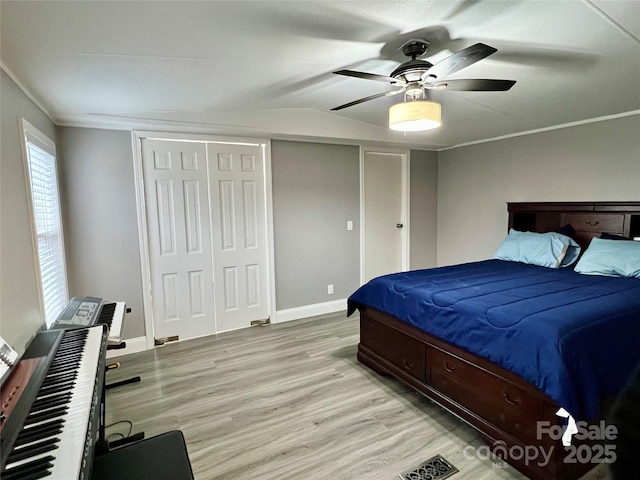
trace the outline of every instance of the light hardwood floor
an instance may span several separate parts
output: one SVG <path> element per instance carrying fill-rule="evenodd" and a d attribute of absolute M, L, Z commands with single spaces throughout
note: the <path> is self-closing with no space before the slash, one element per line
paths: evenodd
<path fill-rule="evenodd" d="M 526 478 L 512 468 L 464 454 L 484 445 L 475 431 L 441 408 L 392 379 L 380 376 L 358 363 L 355 357 L 359 334 L 357 314 L 350 319 L 342 314 L 242 330 L 170 344 L 152 350 L 118 358 L 122 367 L 107 374 L 108 383 L 134 375 L 141 375 L 142 382 L 107 390 L 107 424 L 123 420 L 132 420 L 134 432 L 144 431 L 147 437 L 173 429 L 183 430 L 196 479 L 267 480 L 307 479 L 312 480 L 390 480 L 438 453 L 460 470 L 452 478 L 457 480 L 518 479 Z M 608 476 L 604 465 L 589 473 L 583 480 L 605 480 Z M 125 424 L 117 424 L 106 431 L 114 439 L 129 430 Z"/>

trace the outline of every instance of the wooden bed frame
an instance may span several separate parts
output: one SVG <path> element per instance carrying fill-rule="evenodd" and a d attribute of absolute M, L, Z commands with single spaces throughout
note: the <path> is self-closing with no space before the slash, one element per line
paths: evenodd
<path fill-rule="evenodd" d="M 483 358 L 426 333 L 389 315 L 367 307 L 360 307 L 360 342 L 358 348 L 358 360 L 380 374 L 392 376 L 425 395 L 475 428 L 500 457 L 532 479 L 576 479 L 596 465 L 595 463 L 566 462 L 565 458 L 570 451 L 562 446 L 561 439 L 554 440 L 547 434 L 538 439 L 537 422 L 546 421 L 551 425 L 562 425 L 556 413 L 560 407 L 544 393 L 517 375 Z M 567 203 L 546 202 L 542 203 L 508 203 L 509 226 L 521 231 L 548 232 L 570 223 L 576 231 L 576 236 L 584 251 L 592 237 L 604 232 L 632 237 L 640 237 L 640 202 L 573 202 Z M 533 461 L 528 461 L 515 455 L 500 455 L 506 450 L 517 454 L 528 446 L 554 451 L 551 460 L 545 465 L 541 457 Z M 580 443 L 573 441 L 573 448 Z"/>

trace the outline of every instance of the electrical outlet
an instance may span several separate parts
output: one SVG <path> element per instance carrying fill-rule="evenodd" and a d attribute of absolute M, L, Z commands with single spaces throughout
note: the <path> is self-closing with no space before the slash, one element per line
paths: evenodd
<path fill-rule="evenodd" d="M 334 293 L 334 286 L 333 284 L 329 284 L 327 290 L 329 295 L 335 294 Z"/>

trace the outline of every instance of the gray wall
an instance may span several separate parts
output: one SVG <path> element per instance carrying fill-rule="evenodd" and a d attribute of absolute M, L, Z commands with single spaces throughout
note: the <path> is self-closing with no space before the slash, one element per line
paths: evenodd
<path fill-rule="evenodd" d="M 360 211 L 359 202 L 359 147 L 352 146 L 284 141 L 271 142 L 276 293 L 276 309 L 280 310 L 346 298 L 359 286 L 360 267 L 359 250 Z M 334 295 L 327 295 L 327 284 L 334 284 Z M 347 231 L 346 225 L 348 220 L 353 221 L 353 231 Z"/>
<path fill-rule="evenodd" d="M 410 150 L 410 269 L 430 268 L 437 265 L 437 193 L 438 157 L 437 152 Z"/>
<path fill-rule="evenodd" d="M 110 300 L 125 301 L 133 312 L 125 318 L 122 337 L 127 339 L 145 336 L 141 278 L 131 133 L 126 131 L 63 127 L 58 129 L 61 196 L 65 229 L 69 291 L 71 296 L 95 296 Z"/>
<path fill-rule="evenodd" d="M 54 141 L 56 141 L 56 131 L 54 125 L 45 114 L 22 91 L 2 69 L 0 89 L 2 95 L 0 112 L 1 122 L 0 211 L 1 226 L 0 248 L 0 325 L 2 337 L 21 353 L 30 339 L 44 324 L 40 306 L 30 220 L 28 210 L 27 195 L 22 154 L 21 135 L 18 122 L 20 117 L 24 118 Z"/>
<path fill-rule="evenodd" d="M 443 265 L 489 258 L 493 255 L 507 231 L 507 217 L 506 202 L 527 201 L 562 201 L 605 200 L 640 201 L 640 115 L 615 119 L 518 137 L 440 152 L 438 178 L 438 264 Z"/>

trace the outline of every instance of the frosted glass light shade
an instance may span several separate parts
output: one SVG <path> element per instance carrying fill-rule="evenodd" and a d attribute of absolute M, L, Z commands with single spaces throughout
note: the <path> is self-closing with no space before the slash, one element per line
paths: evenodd
<path fill-rule="evenodd" d="M 422 131 L 436 128 L 441 125 L 441 104 L 429 101 L 411 101 L 396 104 L 389 108 L 389 127 L 394 130 L 401 131 Z"/>

